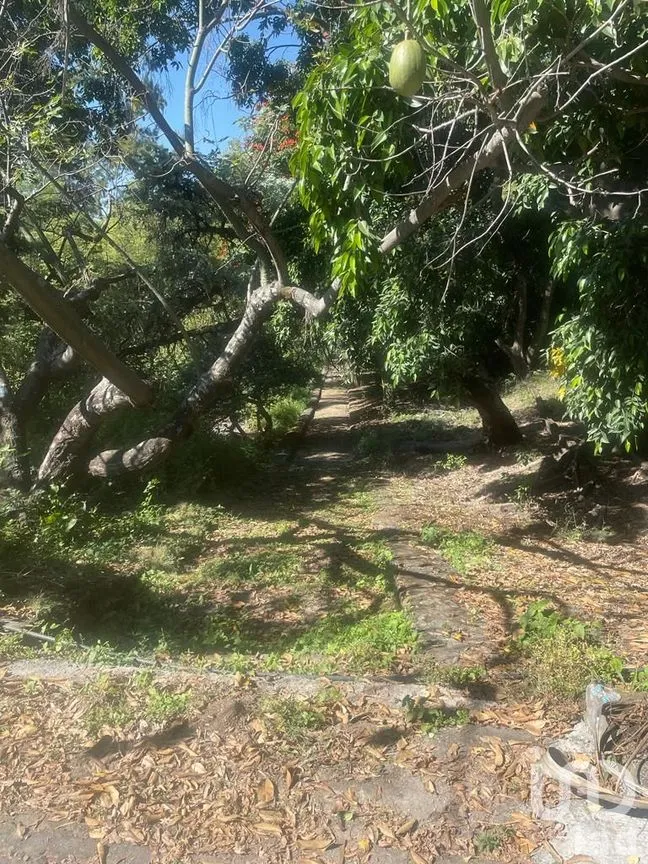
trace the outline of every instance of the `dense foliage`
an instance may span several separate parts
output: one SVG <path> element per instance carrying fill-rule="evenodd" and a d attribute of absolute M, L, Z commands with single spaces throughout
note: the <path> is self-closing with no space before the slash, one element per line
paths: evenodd
<path fill-rule="evenodd" d="M 571 2 L 414 0 L 405 11 L 397 2 L 340 5 L 160 0 L 143 8 L 101 0 L 65 4 L 60 10 L 25 1 L 2 6 L 0 148 L 4 177 L 0 211 L 5 289 L 0 299 L 0 401 L 4 454 L 29 451 L 44 483 L 87 470 L 98 477 L 152 469 L 197 431 L 226 419 L 270 429 L 269 404 L 312 380 L 326 353 L 355 372 L 372 370 L 394 388 L 417 382 L 424 393 L 479 392 L 512 371 L 521 376 L 543 359 L 552 323 L 554 371 L 561 379 L 568 411 L 586 422 L 592 441 L 638 446 L 646 422 L 643 286 L 646 274 L 645 166 L 648 159 L 648 118 L 645 111 L 648 21 L 642 5 L 623 0 Z M 218 98 L 210 82 L 219 73 L 251 116 L 244 134 L 227 148 L 200 155 L 195 125 L 196 100 Z M 388 63 L 393 47 L 406 38 L 419 44 L 426 62 L 425 80 L 414 98 L 403 98 L 389 86 Z M 69 345 L 46 328 L 51 291 L 36 315 L 23 303 L 42 277 L 70 311 Z M 185 67 L 184 134 L 166 119 L 159 74 Z M 106 377 L 104 396 L 84 359 L 89 328 L 100 338 L 90 363 Z M 154 405 L 118 422 L 129 401 Z M 291 54 L 276 51 L 279 39 L 292 42 Z M 478 405 L 487 426 L 490 398 Z M 326 325 L 311 324 L 333 308 Z"/>

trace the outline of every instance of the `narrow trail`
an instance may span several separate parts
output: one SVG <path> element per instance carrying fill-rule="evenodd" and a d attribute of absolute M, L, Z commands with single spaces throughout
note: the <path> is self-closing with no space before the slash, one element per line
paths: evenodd
<path fill-rule="evenodd" d="M 367 485 L 377 487 L 378 512 L 374 515 L 372 527 L 382 534 L 392 551 L 396 583 L 401 603 L 407 608 L 420 635 L 420 647 L 428 659 L 442 666 L 452 665 L 461 661 L 466 665 L 482 663 L 489 652 L 494 653 L 496 647 L 490 646 L 485 621 L 456 599 L 457 587 L 453 582 L 453 571 L 441 557 L 433 551 L 420 548 L 398 520 L 398 512 L 389 506 L 388 493 L 381 489 L 380 477 Z M 332 490 L 341 477 L 345 479 L 358 470 L 353 451 L 354 435 L 349 412 L 349 392 L 338 379 L 327 379 L 322 389 L 321 398 L 293 465 L 295 471 L 308 473 L 312 487 L 329 484 Z"/>
<path fill-rule="evenodd" d="M 433 684 L 349 676 L 338 680 L 280 673 L 251 675 L 156 669 L 151 673 L 158 686 L 178 693 L 190 688 L 198 707 L 188 722 L 156 735 L 142 721 L 124 738 L 117 725 L 88 748 L 83 715 L 107 697 L 105 680 L 139 707 L 149 696 L 134 684 L 133 669 L 88 666 L 52 660 L 8 662 L 0 671 L 0 864 L 308 864 L 530 864 L 544 864 L 586 853 L 592 837 L 602 850 L 615 830 L 605 818 L 569 808 L 534 818 L 531 807 L 533 769 L 541 755 L 542 713 L 467 697 L 467 693 Z M 389 478 L 361 463 L 355 449 L 359 434 L 349 416 L 347 391 L 338 380 L 329 379 L 291 464 L 275 467 L 263 495 L 267 509 L 300 514 L 299 530 L 323 531 L 323 546 L 337 549 L 353 542 L 354 530 L 343 524 L 344 510 L 318 525 L 318 513 L 352 495 L 370 493 L 377 507 L 367 512 L 368 530 L 391 547 L 398 594 L 420 633 L 420 655 L 438 666 L 481 663 L 492 649 L 486 621 L 460 599 L 456 575 L 434 550 L 422 548 L 391 497 Z M 624 857 L 581 858 L 599 864 L 616 864 L 643 847 L 631 820 L 624 819 Z M 283 706 L 290 706 L 300 724 L 296 731 L 276 723 Z M 565 835 L 557 838 L 557 821 L 572 825 Z"/>

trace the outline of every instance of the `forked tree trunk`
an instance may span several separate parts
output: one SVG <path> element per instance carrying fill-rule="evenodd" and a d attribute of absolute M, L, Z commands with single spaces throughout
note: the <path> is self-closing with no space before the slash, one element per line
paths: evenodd
<path fill-rule="evenodd" d="M 471 402 L 479 412 L 482 422 L 484 434 L 488 443 L 495 448 L 520 444 L 523 440 L 522 434 L 514 418 L 492 384 L 485 379 L 476 375 L 466 375 L 462 380 Z"/>
<path fill-rule="evenodd" d="M 22 426 L 14 410 L 12 393 L 4 370 L 0 366 L 0 486 L 7 485 L 27 491 L 29 484 L 29 468 Z"/>

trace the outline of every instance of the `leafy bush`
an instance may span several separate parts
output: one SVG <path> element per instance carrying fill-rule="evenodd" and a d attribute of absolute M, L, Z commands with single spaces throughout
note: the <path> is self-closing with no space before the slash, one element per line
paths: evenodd
<path fill-rule="evenodd" d="M 565 280 L 577 280 L 580 307 L 576 314 L 563 317 L 555 333 L 550 358 L 552 372 L 561 382 L 560 396 L 564 398 L 569 415 L 586 423 L 589 437 L 599 452 L 605 444 L 621 444 L 628 452 L 638 447 L 648 419 L 648 365 L 644 346 L 648 333 L 648 308 L 637 290 L 648 279 L 648 227 L 632 220 L 596 225 L 586 221 L 562 224 L 554 234 L 551 245 L 554 275 Z"/>

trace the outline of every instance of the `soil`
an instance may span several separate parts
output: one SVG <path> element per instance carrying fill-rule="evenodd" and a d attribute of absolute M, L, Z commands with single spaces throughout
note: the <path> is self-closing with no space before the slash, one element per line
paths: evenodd
<path fill-rule="evenodd" d="M 371 472 L 380 503 L 373 527 L 392 549 L 399 594 L 419 630 L 421 655 L 435 666 L 488 667 L 495 686 L 493 693 L 458 690 L 403 675 L 403 680 L 270 674 L 249 676 L 155 668 L 152 681 L 170 695 L 191 692 L 191 711 L 182 723 L 136 719 L 92 738 L 83 720 L 96 700 L 99 676 L 112 680 L 135 713 L 145 696 L 134 682 L 135 669 L 83 667 L 55 660 L 8 662 L 0 672 L 0 864 L 158 863 L 163 864 L 251 864 L 259 861 L 310 864 L 443 864 L 529 861 L 534 854 L 565 862 L 570 846 L 562 841 L 561 855 L 549 853 L 562 828 L 556 821 L 536 819 L 531 812 L 532 777 L 546 741 L 568 730 L 574 717 L 573 705 L 564 711 L 515 688 L 501 653 L 524 601 L 544 596 L 569 613 L 602 620 L 611 638 L 638 664 L 646 662 L 648 596 L 642 586 L 647 560 L 641 500 L 648 473 L 621 460 L 599 466 L 588 490 L 568 485 L 534 500 L 528 492 L 553 444 L 538 417 L 523 418 L 535 449 L 527 463 L 513 455 L 473 449 L 461 467 L 441 469 L 438 456 L 418 456 L 406 447 L 380 467 L 357 459 L 359 437 L 382 426 L 363 403 L 360 427 L 350 422 L 345 387 L 327 382 L 310 428 L 284 481 L 285 493 L 326 499 L 350 472 Z M 490 567 L 458 574 L 437 551 L 420 543 L 421 527 L 432 522 L 455 531 L 477 530 L 497 542 Z M 301 717 L 293 730 L 277 719 L 277 703 L 307 708 L 317 720 L 312 729 Z M 571 513 L 578 533 L 558 530 L 565 513 Z M 584 534 L 606 528 L 605 542 Z M 626 508 L 639 514 L 636 521 L 624 523 Z M 442 430 L 439 437 L 450 440 L 463 432 Z"/>

